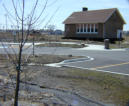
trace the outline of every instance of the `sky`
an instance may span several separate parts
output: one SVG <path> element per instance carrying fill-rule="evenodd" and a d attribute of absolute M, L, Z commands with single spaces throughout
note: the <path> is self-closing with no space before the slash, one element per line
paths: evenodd
<path fill-rule="evenodd" d="M 89 11 L 90 10 L 106 9 L 111 8 L 118 8 L 121 14 L 126 22 L 126 25 L 124 25 L 124 29 L 125 31 L 129 30 L 129 2 L 126 1 L 128 0 L 48 0 L 48 2 L 44 12 L 43 13 L 42 17 L 39 19 L 37 23 L 34 27 L 35 28 L 39 29 L 45 28 L 45 26 L 51 25 L 55 25 L 55 28 L 58 29 L 64 30 L 64 26 L 63 21 L 74 12 L 81 11 L 82 11 L 82 7 L 87 7 Z M 8 26 L 9 27 L 15 24 L 16 23 L 11 17 L 9 14 L 9 13 L 13 15 L 14 13 L 14 11 L 13 6 L 11 0 L 0 0 L 0 14 L 1 12 L 0 21 L 0 28 L 5 28 L 6 22 L 5 14 L 8 14 L 7 22 Z M 26 1 L 25 6 L 25 16 L 27 16 L 30 12 L 35 2 L 35 0 L 24 0 Z M 45 1 L 47 0 L 39 0 L 39 2 L 35 13 L 35 17 L 34 18 L 38 17 L 41 11 L 45 4 Z M 13 0 L 16 1 L 15 3 L 19 1 L 19 4 L 17 5 L 19 16 L 21 16 L 20 7 L 22 6 L 20 5 L 22 0 Z M 3 7 L 4 4 L 7 9 L 6 11 Z M 8 9 L 8 13 L 7 11 Z"/>

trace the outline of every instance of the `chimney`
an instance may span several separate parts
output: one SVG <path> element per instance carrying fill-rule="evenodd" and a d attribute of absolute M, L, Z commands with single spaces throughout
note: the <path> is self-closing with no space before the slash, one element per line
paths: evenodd
<path fill-rule="evenodd" d="M 88 8 L 87 7 L 83 7 L 82 10 L 83 11 L 88 11 Z"/>

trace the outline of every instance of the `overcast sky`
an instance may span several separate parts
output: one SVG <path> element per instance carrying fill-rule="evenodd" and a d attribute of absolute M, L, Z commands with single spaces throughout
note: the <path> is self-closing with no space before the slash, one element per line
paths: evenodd
<path fill-rule="evenodd" d="M 39 25 L 35 28 L 44 28 L 44 27 L 49 20 L 50 20 L 51 16 L 53 16 L 52 20 L 48 24 L 55 25 L 57 29 L 61 29 L 64 30 L 64 25 L 62 24 L 65 19 L 73 12 L 80 11 L 82 10 L 82 7 L 88 7 L 89 10 L 103 9 L 110 8 L 118 8 L 120 12 L 125 20 L 127 24 L 124 26 L 124 30 L 129 30 L 129 2 L 128 4 L 127 0 L 49 0 L 47 6 L 47 7 L 41 19 L 37 25 Z M 2 29 L 6 22 L 5 19 L 5 14 L 7 13 L 3 7 L 3 3 L 11 14 L 14 14 L 13 7 L 11 1 L 12 0 L 0 0 L 0 14 L 1 12 L 0 21 L 0 29 L 1 27 Z M 25 0 L 26 2 L 26 14 L 28 14 L 30 12 L 31 8 L 33 5 L 35 0 Z M 35 17 L 36 16 L 38 16 L 42 7 L 44 6 L 45 2 L 45 0 L 39 0 L 38 10 L 37 8 L 36 13 Z M 11 22 L 11 20 L 9 19 L 7 19 L 8 25 L 9 26 L 13 25 L 16 22 Z M 16 7 L 20 7 L 19 5 Z M 15 0 L 15 1 L 19 1 L 18 0 Z M 20 1 L 22 1 L 23 0 L 19 0 Z M 42 24 L 39 24 L 40 23 Z"/>

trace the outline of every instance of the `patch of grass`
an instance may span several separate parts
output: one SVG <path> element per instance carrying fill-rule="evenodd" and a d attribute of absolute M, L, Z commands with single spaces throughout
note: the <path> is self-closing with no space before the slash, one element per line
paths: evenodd
<path fill-rule="evenodd" d="M 42 44 L 35 46 L 38 47 L 66 47 L 77 48 L 81 48 L 85 46 L 83 45 L 71 44 L 67 44 L 55 43 L 45 43 L 47 44 Z"/>
<path fill-rule="evenodd" d="M 124 41 L 129 42 L 129 35 L 123 35 L 124 39 Z"/>
<path fill-rule="evenodd" d="M 29 63 L 33 63 L 44 64 L 54 63 L 58 63 L 63 61 L 69 59 L 81 58 L 83 56 L 79 56 L 65 55 L 51 55 L 46 54 L 42 55 L 36 56 L 31 56 L 28 61 Z"/>
<path fill-rule="evenodd" d="M 58 55 L 48 54 L 45 54 L 41 55 L 34 55 L 36 56 L 31 55 L 28 59 L 27 63 L 43 64 L 56 63 L 61 62 L 65 60 L 72 59 L 81 58 L 84 56 L 72 56 L 71 54 L 67 55 Z M 0 54 L 0 64 L 4 64 L 10 61 L 7 59 L 7 55 L 5 54 Z M 22 55 L 22 62 L 24 62 L 27 56 L 28 55 Z M 9 56 L 15 60 L 16 58 L 16 56 L 12 54 Z"/>
<path fill-rule="evenodd" d="M 118 41 L 114 44 L 110 44 L 110 48 L 112 49 L 123 48 L 129 48 L 129 42 L 124 42 L 124 41 L 119 43 L 119 41 Z"/>
<path fill-rule="evenodd" d="M 117 40 L 114 44 L 110 44 L 110 48 L 116 49 L 117 48 L 129 48 L 129 36 L 124 35 L 124 37 L 123 35 L 124 40 L 120 42 L 118 41 Z"/>
<path fill-rule="evenodd" d="M 91 89 L 93 89 L 93 86 L 95 87 L 97 91 L 103 94 L 103 99 L 112 100 L 116 105 L 125 106 L 129 101 L 129 77 L 127 76 L 118 75 L 106 73 L 91 71 L 82 70 L 78 69 L 73 69 L 75 70 L 67 70 L 68 75 L 71 76 L 75 76 L 70 78 L 74 78 L 73 79 L 72 81 L 77 82 L 75 83 L 79 85 L 78 86 L 82 87 L 86 87 L 88 82 L 88 88 L 92 87 Z"/>

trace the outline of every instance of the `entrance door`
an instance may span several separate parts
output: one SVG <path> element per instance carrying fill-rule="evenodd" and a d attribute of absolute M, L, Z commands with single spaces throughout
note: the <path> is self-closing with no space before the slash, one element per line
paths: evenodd
<path fill-rule="evenodd" d="M 117 30 L 117 38 L 120 39 L 122 38 L 122 30 Z"/>

